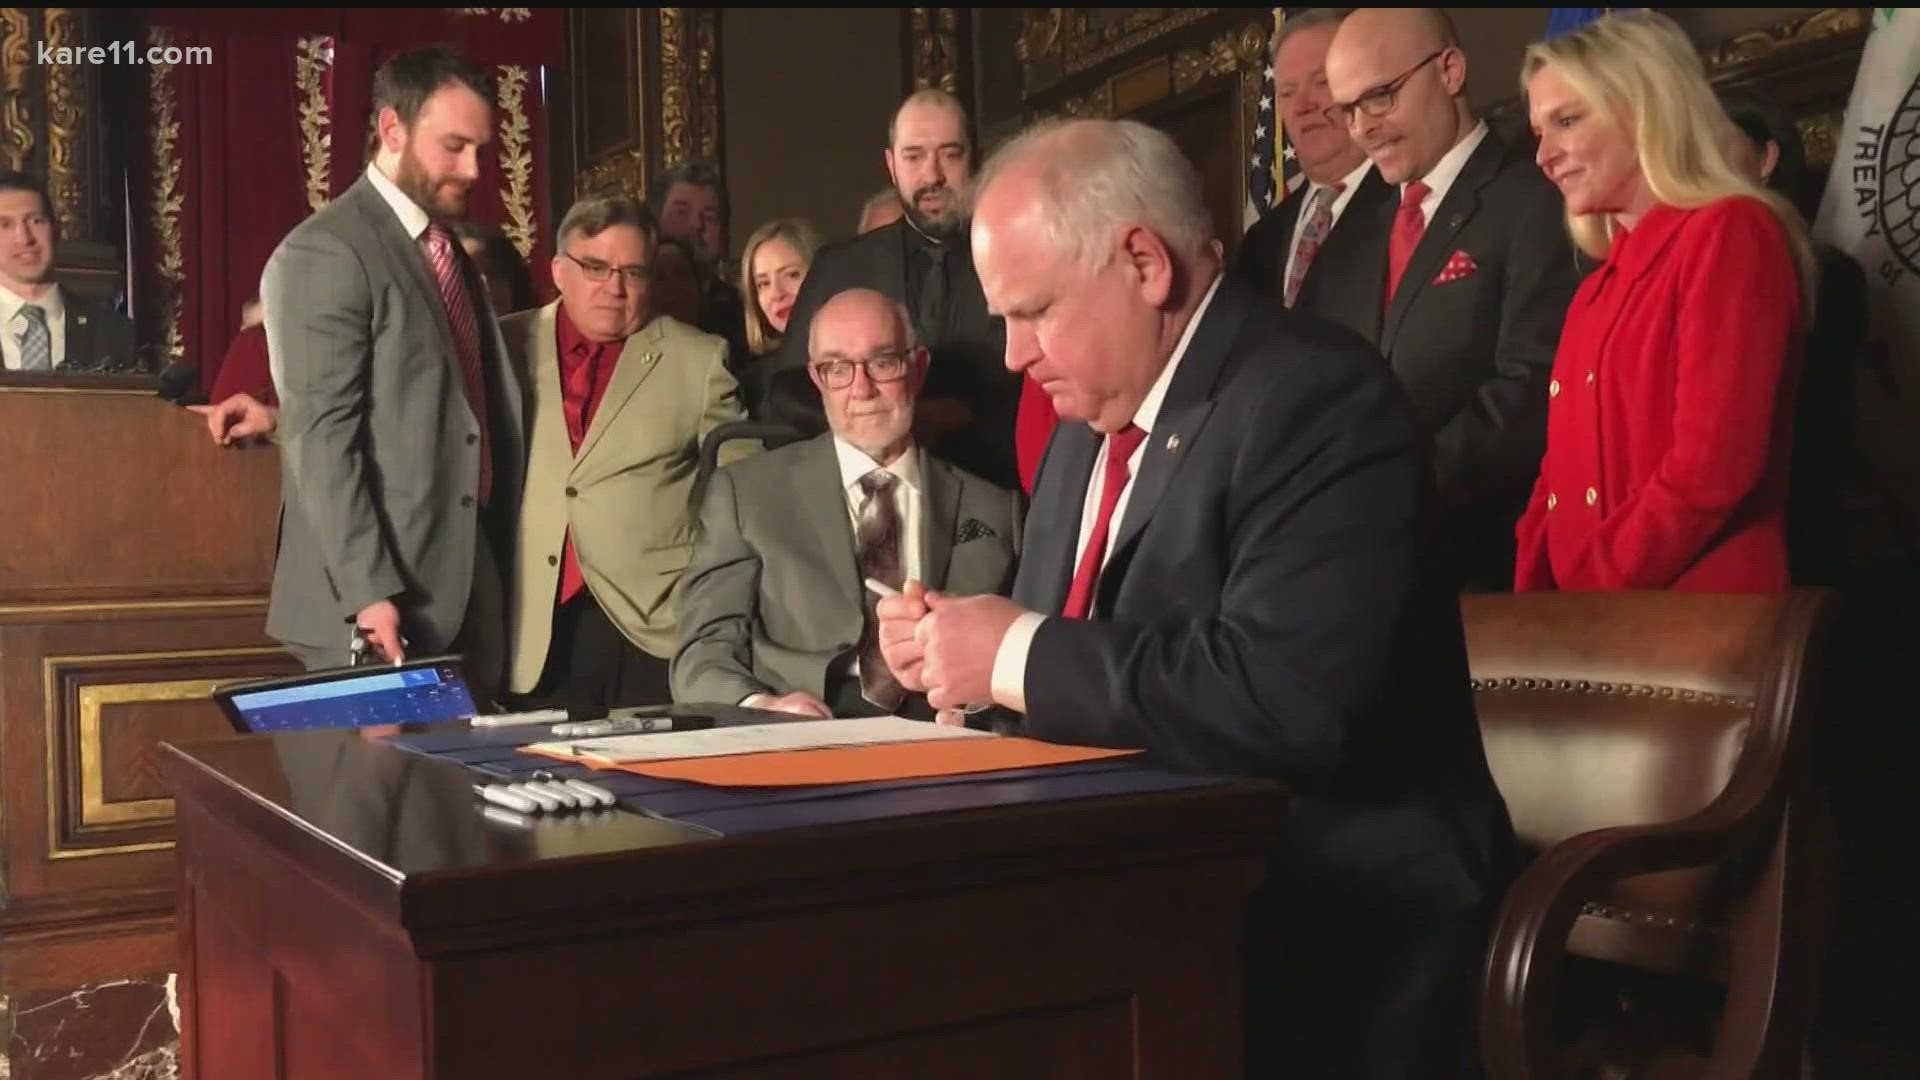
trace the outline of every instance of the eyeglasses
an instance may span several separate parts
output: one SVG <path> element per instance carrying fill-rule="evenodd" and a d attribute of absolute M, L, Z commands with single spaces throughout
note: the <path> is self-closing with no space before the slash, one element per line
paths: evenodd
<path fill-rule="evenodd" d="M 584 260 L 562 251 L 561 256 L 576 264 L 584 276 L 590 281 L 596 283 L 606 282 L 617 269 L 597 260 Z M 644 284 L 651 279 L 651 270 L 645 266 L 629 266 L 617 268 L 629 287 L 636 287 Z"/>
<path fill-rule="evenodd" d="M 852 384 L 856 368 L 864 368 L 869 379 L 876 384 L 897 381 L 905 377 L 911 364 L 912 354 L 906 351 L 895 350 L 876 353 L 863 361 L 836 359 L 814 364 L 813 369 L 828 389 L 846 389 Z"/>
<path fill-rule="evenodd" d="M 1344 129 L 1350 127 L 1354 114 L 1359 113 L 1376 118 L 1384 116 L 1393 110 L 1399 90 L 1420 68 L 1446 53 L 1446 48 L 1429 55 L 1392 81 L 1367 91 L 1352 103 L 1336 103 L 1323 111 L 1323 115 L 1329 123 Z"/>

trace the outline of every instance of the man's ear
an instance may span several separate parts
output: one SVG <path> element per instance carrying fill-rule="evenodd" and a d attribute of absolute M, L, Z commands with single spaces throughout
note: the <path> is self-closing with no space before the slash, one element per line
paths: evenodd
<path fill-rule="evenodd" d="M 1154 307 L 1164 306 L 1172 291 L 1175 268 L 1170 252 L 1161 237 L 1143 225 L 1134 224 L 1125 227 L 1118 241 L 1119 254 L 1145 300 Z"/>

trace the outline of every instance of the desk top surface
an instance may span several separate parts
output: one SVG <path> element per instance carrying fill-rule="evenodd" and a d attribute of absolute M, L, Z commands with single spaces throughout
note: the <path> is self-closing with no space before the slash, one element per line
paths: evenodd
<path fill-rule="evenodd" d="M 658 914 L 688 905 L 710 914 L 711 903 L 779 881 L 785 897 L 824 900 L 885 882 L 887 887 L 939 887 L 1010 874 L 1107 870 L 1181 855 L 1265 852 L 1271 845 L 1283 802 L 1272 784 L 1235 782 L 1182 791 L 996 807 L 727 838 L 627 811 L 551 816 L 515 823 L 498 820 L 473 793 L 474 774 L 462 766 L 394 749 L 371 730 L 323 730 L 232 737 L 163 748 L 162 773 L 179 800 L 185 859 L 195 810 L 293 858 L 311 876 L 324 879 L 415 927 L 507 912 L 523 919 L 582 904 L 639 904 Z"/>

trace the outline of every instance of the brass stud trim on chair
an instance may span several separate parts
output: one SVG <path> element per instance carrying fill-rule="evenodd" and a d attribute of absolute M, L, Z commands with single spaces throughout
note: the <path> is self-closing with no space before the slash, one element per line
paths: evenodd
<path fill-rule="evenodd" d="M 1678 699 L 1685 702 L 1748 709 L 1756 707 L 1754 699 L 1731 694 L 1719 694 L 1686 688 L 1647 684 L 1601 682 L 1597 683 L 1587 680 L 1554 679 L 1509 676 L 1496 679 L 1469 678 L 1470 689 L 1475 693 L 1505 690 L 1538 690 L 1550 692 L 1573 692 L 1614 696 L 1657 698 L 1667 701 Z"/>

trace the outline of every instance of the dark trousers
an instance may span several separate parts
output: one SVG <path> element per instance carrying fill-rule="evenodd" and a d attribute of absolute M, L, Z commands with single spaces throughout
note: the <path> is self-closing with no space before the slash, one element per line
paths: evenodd
<path fill-rule="evenodd" d="M 584 589 L 556 610 L 546 665 L 534 690 L 514 703 L 517 708 L 565 708 L 572 714 L 598 718 L 612 708 L 669 703 L 668 662 L 636 648 L 606 615 L 589 590 Z"/>

